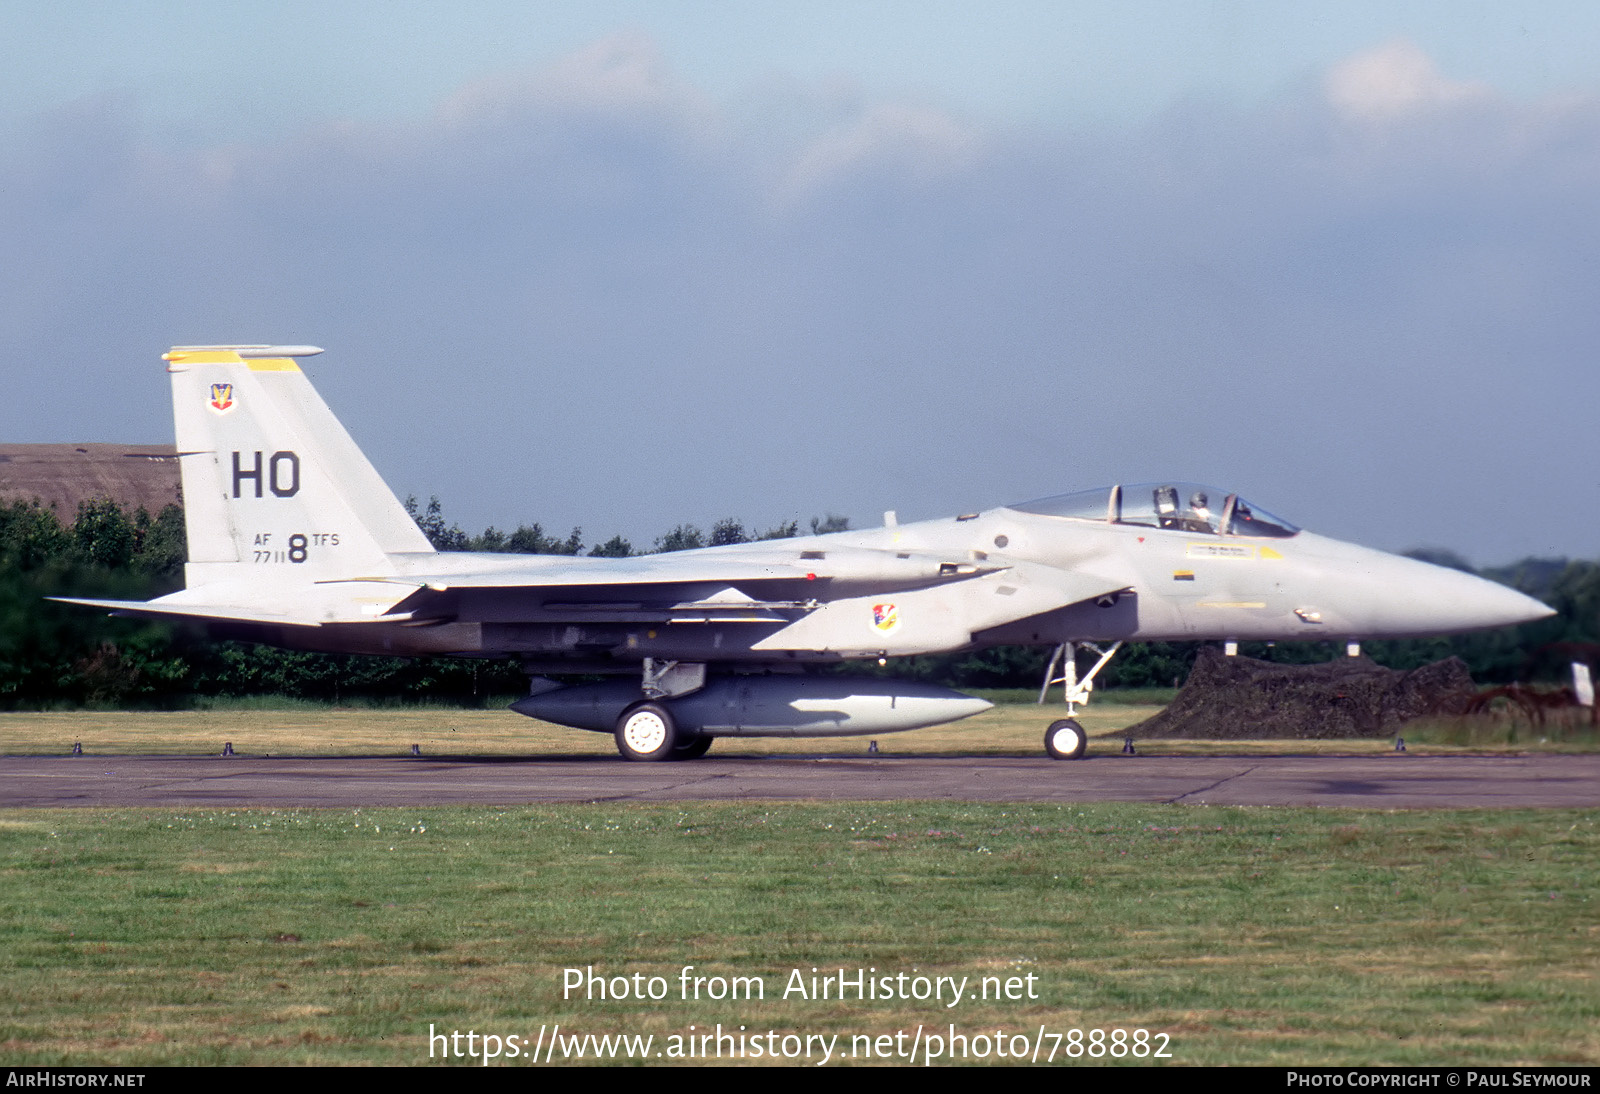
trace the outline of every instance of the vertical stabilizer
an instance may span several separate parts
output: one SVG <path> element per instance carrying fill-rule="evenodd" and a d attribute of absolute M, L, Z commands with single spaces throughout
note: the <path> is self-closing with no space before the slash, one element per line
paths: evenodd
<path fill-rule="evenodd" d="M 296 359 L 322 352 L 313 346 L 179 346 L 165 355 L 172 381 L 177 448 L 180 458 L 188 542 L 188 587 L 246 578 L 254 582 L 301 583 L 393 574 L 392 554 L 429 553 L 434 549 L 305 377 Z"/>

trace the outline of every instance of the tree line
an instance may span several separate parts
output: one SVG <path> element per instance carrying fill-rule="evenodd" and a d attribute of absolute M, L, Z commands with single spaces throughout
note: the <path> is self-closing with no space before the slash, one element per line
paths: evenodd
<path fill-rule="evenodd" d="M 199 627 L 108 617 L 100 612 L 48 601 L 51 595 L 139 601 L 182 588 L 185 540 L 182 510 L 171 505 L 154 516 L 102 500 L 85 503 L 69 524 L 35 501 L 0 505 L 0 706 L 10 710 L 89 705 L 180 706 L 207 698 L 273 695 L 328 701 L 440 701 L 479 706 L 524 691 L 527 682 L 515 661 L 443 658 L 404 659 L 300 652 L 208 639 Z M 1600 651 L 1600 561 L 1532 558 L 1477 572 L 1539 598 L 1557 610 L 1556 617 L 1515 628 L 1450 638 L 1365 643 L 1364 651 L 1382 664 L 1407 669 L 1452 655 L 1463 657 L 1479 683 L 1565 679 L 1568 663 Z M 621 536 L 588 545 L 577 527 L 564 537 L 547 533 L 538 523 L 469 535 L 447 520 L 437 497 L 421 505 L 412 497 L 406 507 L 436 549 L 617 557 L 791 537 L 801 533 L 796 521 L 757 531 L 730 517 L 706 529 L 679 523 L 641 552 Z M 1038 687 L 1050 651 L 1026 647 L 999 648 L 850 665 L 844 671 L 906 677 L 958 687 Z M 1172 686 L 1186 675 L 1198 647 L 1196 643 L 1129 643 L 1097 681 L 1104 687 Z M 1288 662 L 1323 661 L 1339 652 L 1325 643 L 1242 644 L 1241 654 Z M 808 522 L 812 533 L 848 530 L 848 518 L 830 514 Z M 1466 563 L 1449 553 L 1421 551 L 1418 558 L 1471 571 Z"/>

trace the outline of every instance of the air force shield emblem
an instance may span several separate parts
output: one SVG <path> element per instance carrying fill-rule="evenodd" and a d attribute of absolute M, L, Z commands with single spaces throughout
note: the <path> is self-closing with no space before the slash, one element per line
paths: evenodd
<path fill-rule="evenodd" d="M 873 605 L 873 624 L 876 630 L 883 633 L 890 633 L 899 626 L 899 617 L 895 603 L 880 603 Z"/>

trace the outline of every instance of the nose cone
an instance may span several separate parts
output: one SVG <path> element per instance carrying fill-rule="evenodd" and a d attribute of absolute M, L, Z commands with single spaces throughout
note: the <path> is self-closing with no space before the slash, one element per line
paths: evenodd
<path fill-rule="evenodd" d="M 1490 629 L 1534 621 L 1555 614 L 1548 606 L 1509 587 L 1461 571 L 1396 557 L 1382 579 L 1388 590 L 1386 603 L 1371 604 L 1368 609 L 1377 617 L 1382 633 L 1398 636 L 1430 636 Z"/>
<path fill-rule="evenodd" d="M 1422 637 L 1490 629 L 1535 621 L 1556 614 L 1548 606 L 1511 588 L 1464 572 L 1347 544 L 1339 544 L 1323 558 L 1332 570 L 1336 565 L 1347 582 L 1337 595 L 1328 597 L 1338 606 L 1329 615 L 1337 617 L 1336 630 L 1367 637 Z M 1335 541 L 1322 541 L 1332 547 Z"/>
<path fill-rule="evenodd" d="M 1443 567 L 1429 566 L 1430 573 L 1422 583 L 1422 590 L 1432 605 L 1432 609 L 1452 632 L 1487 629 L 1530 622 L 1552 616 L 1556 613 L 1545 604 L 1516 590 L 1492 581 Z"/>

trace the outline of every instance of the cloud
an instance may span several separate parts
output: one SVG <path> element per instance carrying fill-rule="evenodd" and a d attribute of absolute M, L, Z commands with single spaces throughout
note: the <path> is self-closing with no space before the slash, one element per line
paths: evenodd
<path fill-rule="evenodd" d="M 1599 342 L 1600 98 L 1522 105 L 1442 77 L 1415 47 L 1390 43 L 1333 66 L 1323 87 L 1250 111 L 1194 102 L 1150 124 L 1105 132 L 985 129 L 939 111 L 869 94 L 819 110 L 802 98 L 723 109 L 677 77 L 648 37 L 623 34 L 539 70 L 475 81 L 430 116 L 405 125 L 340 122 L 284 140 L 173 152 L 143 138 L 136 103 L 90 104 L 0 148 L 0 305 L 12 358 L 0 434 L 16 440 L 160 440 L 170 418 L 157 357 L 169 343 L 241 340 L 322 343 L 316 381 L 400 493 L 439 494 L 464 527 L 533 521 L 647 542 L 676 523 L 736 516 L 757 527 L 827 511 L 930 516 L 1117 480 L 1211 479 L 1314 529 L 1393 547 L 1440 541 L 1486 562 L 1545 548 L 1589 554 L 1600 537 L 1593 348 Z"/>
<path fill-rule="evenodd" d="M 643 119 L 702 128 L 715 124 L 717 112 L 708 98 L 676 75 L 654 39 L 640 31 L 626 31 L 605 37 L 566 56 L 544 70 L 498 74 L 480 78 L 463 87 L 442 104 L 437 117 L 452 125 L 493 125 L 529 115 L 573 115 L 619 119 Z"/>
<path fill-rule="evenodd" d="M 1395 39 L 1356 54 L 1335 65 L 1325 76 L 1323 87 L 1328 101 L 1346 116 L 1372 121 L 1410 117 L 1442 108 L 1485 100 L 1492 94 L 1486 84 L 1450 81 L 1441 75 L 1432 59 L 1414 44 L 1404 39 Z"/>
<path fill-rule="evenodd" d="M 815 138 L 796 156 L 779 191 L 789 199 L 817 189 L 846 183 L 865 174 L 893 174 L 913 183 L 924 183 L 954 174 L 972 166 L 979 157 L 982 143 L 977 131 L 938 111 L 893 103 L 870 104 L 859 116 Z"/>

